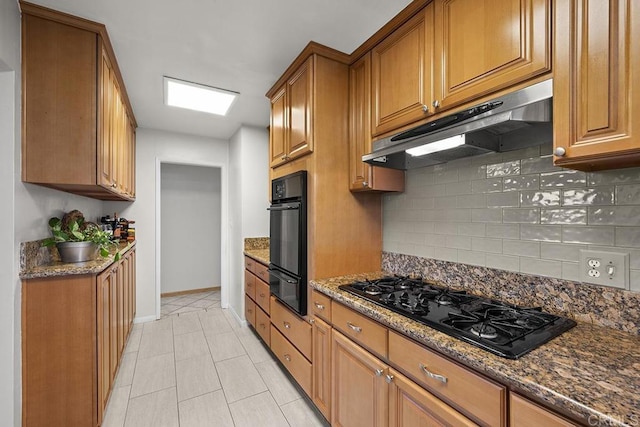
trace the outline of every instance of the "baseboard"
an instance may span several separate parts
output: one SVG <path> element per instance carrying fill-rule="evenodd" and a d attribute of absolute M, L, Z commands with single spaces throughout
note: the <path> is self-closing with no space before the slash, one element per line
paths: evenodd
<path fill-rule="evenodd" d="M 155 315 L 151 315 L 149 316 L 139 317 L 135 317 L 133 321 L 134 324 L 143 323 L 144 323 L 157 320 Z"/>
<path fill-rule="evenodd" d="M 173 292 L 161 293 L 161 298 L 166 297 L 178 296 L 191 294 L 204 292 L 220 290 L 222 288 L 219 286 L 216 286 L 212 287 L 203 288 L 187 290 Z"/>
<path fill-rule="evenodd" d="M 239 325 L 243 327 L 248 325 L 247 321 L 241 318 L 232 307 L 229 307 L 228 309 L 239 324 Z"/>

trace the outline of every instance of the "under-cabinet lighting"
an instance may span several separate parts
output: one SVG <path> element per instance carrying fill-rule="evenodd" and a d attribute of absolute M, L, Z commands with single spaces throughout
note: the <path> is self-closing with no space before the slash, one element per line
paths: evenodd
<path fill-rule="evenodd" d="M 176 79 L 164 76 L 164 100 L 166 105 L 210 113 L 225 116 L 239 93 L 204 85 Z"/>
<path fill-rule="evenodd" d="M 405 150 L 406 152 L 412 156 L 417 157 L 424 155 L 458 147 L 465 144 L 465 134 L 461 134 L 463 135 L 458 135 L 441 140 L 422 145 L 417 147 Z"/>

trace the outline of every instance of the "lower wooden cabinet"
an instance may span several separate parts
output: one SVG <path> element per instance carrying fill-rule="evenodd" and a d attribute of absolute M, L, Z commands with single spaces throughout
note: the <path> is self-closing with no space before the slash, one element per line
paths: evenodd
<path fill-rule="evenodd" d="M 270 319 L 268 313 L 264 312 L 259 306 L 256 306 L 255 326 L 254 326 L 259 335 L 268 347 L 270 344 Z"/>
<path fill-rule="evenodd" d="M 245 295 L 245 318 L 250 325 L 252 325 L 255 329 L 256 319 L 256 305 L 254 301 L 246 294 Z"/>
<path fill-rule="evenodd" d="M 288 341 L 285 336 L 280 333 L 278 329 L 271 325 L 271 340 L 270 347 L 273 352 L 280 361 L 296 380 L 304 391 L 309 395 L 311 394 L 312 374 L 312 364 L 305 358 L 303 354 L 296 349 L 293 344 Z"/>
<path fill-rule="evenodd" d="M 331 419 L 331 335 L 332 327 L 327 323 L 316 317 L 312 321 L 312 367 L 313 371 L 312 392 L 311 397 L 313 402 L 320 411 L 327 419 Z"/>
<path fill-rule="evenodd" d="M 385 380 L 385 376 L 388 366 L 334 329 L 332 333 L 332 383 L 331 406 L 331 422 L 332 426 L 348 427 L 353 426 L 369 426 L 373 427 L 386 426 L 388 422 L 388 386 Z"/>
<path fill-rule="evenodd" d="M 131 250 L 122 258 L 128 262 L 121 261 L 113 264 L 98 275 L 75 275 L 23 280 L 22 285 L 22 363 L 23 371 L 22 426 L 95 426 L 101 424 L 124 346 L 131 328 L 126 326 L 129 319 L 133 320 L 134 305 L 125 302 L 125 295 L 135 295 L 135 249 Z"/>
<path fill-rule="evenodd" d="M 510 397 L 510 427 L 536 427 L 540 426 L 551 427 L 570 427 L 577 426 L 577 424 L 572 423 L 525 398 L 511 392 Z"/>

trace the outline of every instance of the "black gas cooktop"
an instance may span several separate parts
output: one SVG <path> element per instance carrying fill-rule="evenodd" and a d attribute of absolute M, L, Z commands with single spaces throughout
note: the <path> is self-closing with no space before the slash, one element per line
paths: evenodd
<path fill-rule="evenodd" d="M 340 286 L 339 288 L 450 335 L 470 343 L 505 358 L 516 359 L 577 325 L 573 320 L 542 312 L 539 308 L 525 308 L 469 294 L 462 290 L 457 290 L 435 285 L 422 279 L 395 276 L 372 280 L 368 280 Z"/>

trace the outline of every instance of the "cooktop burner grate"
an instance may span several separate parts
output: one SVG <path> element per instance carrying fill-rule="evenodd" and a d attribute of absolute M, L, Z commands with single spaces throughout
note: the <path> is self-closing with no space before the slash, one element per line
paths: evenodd
<path fill-rule="evenodd" d="M 540 308 L 524 308 L 469 294 L 463 290 L 446 288 L 421 279 L 397 276 L 373 280 L 367 280 L 340 286 L 339 288 L 450 335 L 468 342 L 503 357 L 516 359 L 573 327 L 576 323 L 569 319 L 542 312 Z"/>

